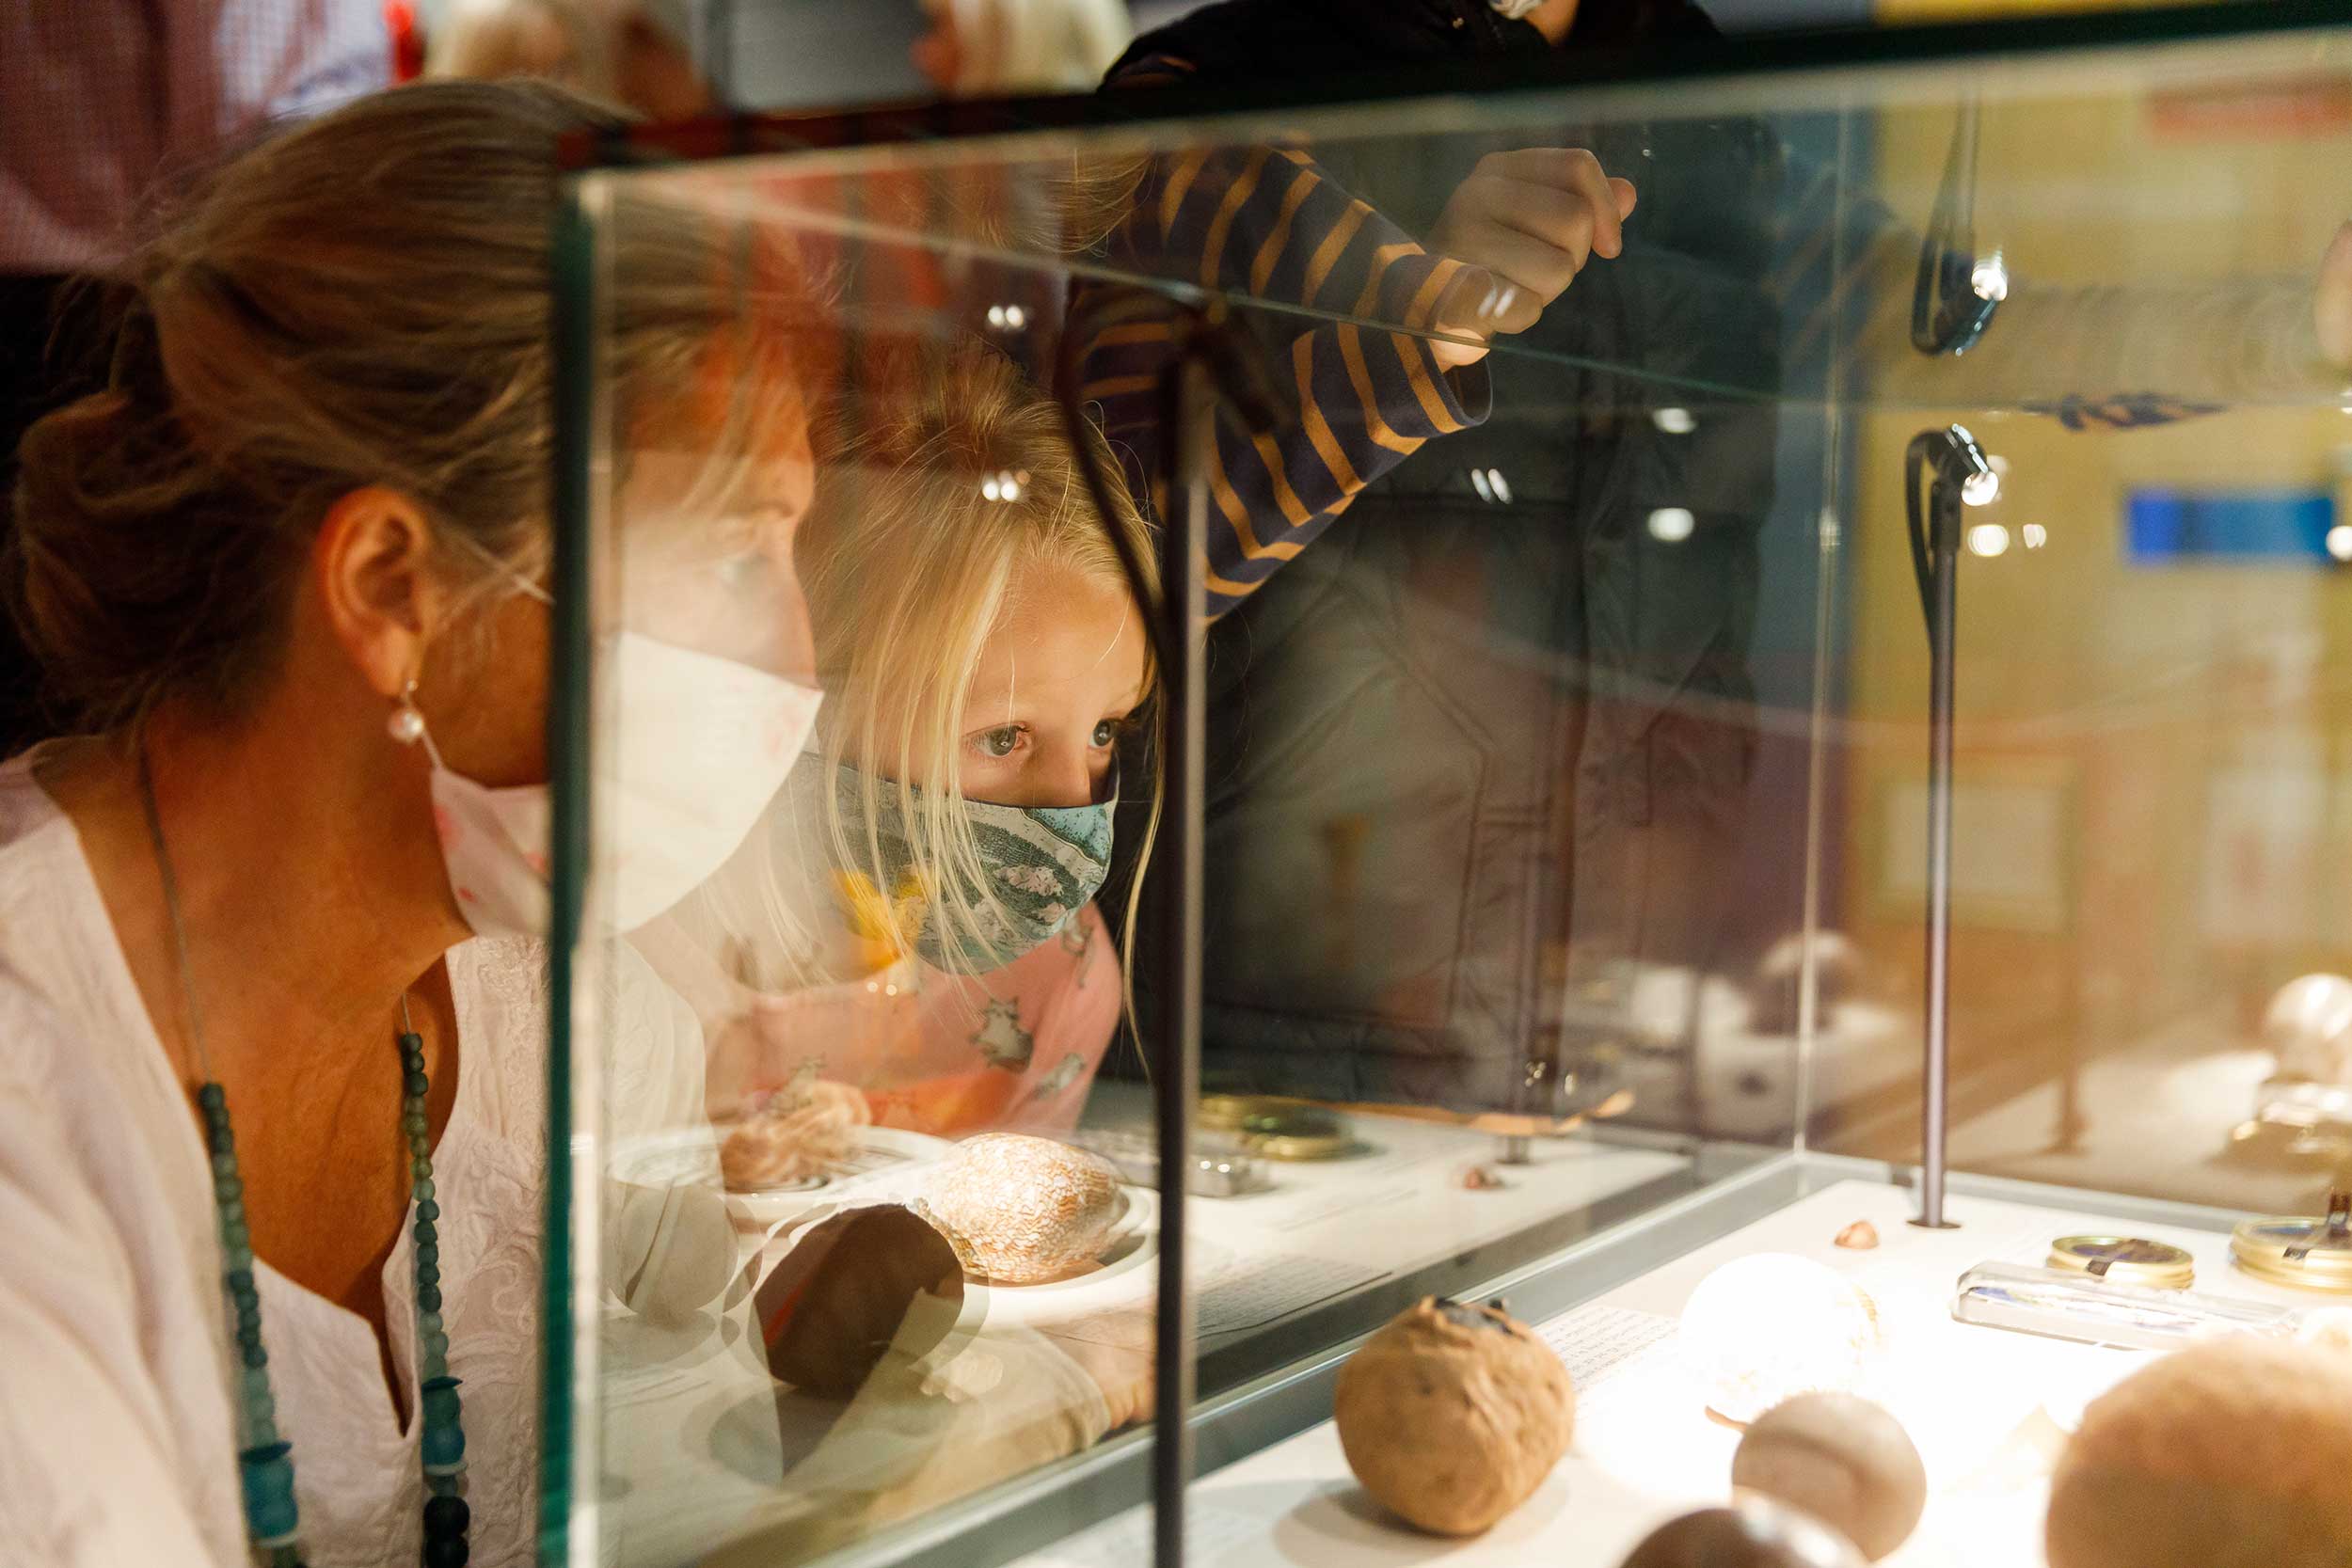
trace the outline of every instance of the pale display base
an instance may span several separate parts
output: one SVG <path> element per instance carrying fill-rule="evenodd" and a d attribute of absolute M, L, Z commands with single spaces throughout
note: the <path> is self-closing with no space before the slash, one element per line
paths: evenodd
<path fill-rule="evenodd" d="M 2312 1297 L 2249 1278 L 2229 1262 L 2229 1236 L 1983 1198 L 1952 1197 L 1948 1210 L 1963 1228 L 1931 1232 L 1909 1226 L 1913 1195 L 1889 1185 L 1851 1180 L 1837 1184 L 1540 1325 L 1578 1378 L 1577 1428 L 1571 1452 L 1527 1504 L 1484 1537 L 1464 1543 L 1423 1536 L 1384 1516 L 1350 1478 L 1333 1427 L 1327 1422 L 1195 1482 L 1190 1501 L 1195 1542 L 1187 1568 L 1394 1568 L 1441 1561 L 1449 1568 L 1614 1568 L 1650 1530 L 1684 1511 L 1724 1501 L 1738 1433 L 1711 1419 L 1676 1354 L 1673 1330 L 1683 1305 L 1702 1277 L 1729 1259 L 1769 1250 L 1810 1257 L 1850 1277 L 1875 1298 L 1887 1330 L 1887 1351 L 1867 1393 L 1899 1417 L 1923 1457 L 1931 1488 L 1925 1518 L 1886 1568 L 2042 1568 L 2042 1524 L 2050 1465 L 2084 1402 L 2146 1361 L 2147 1355 L 1956 1323 L 1948 1311 L 1953 1284 L 1963 1269 L 1986 1259 L 2038 1263 L 2057 1235 L 2122 1230 L 2180 1244 L 2195 1256 L 2199 1291 L 2307 1307 Z M 1024 1560 L 1020 1568 L 1127 1568 L 1149 1560 L 1150 1516 L 1138 1509 Z M 1837 1231 L 1860 1217 L 1878 1227 L 1881 1247 L 1858 1252 L 1835 1247 Z"/>
<path fill-rule="evenodd" d="M 1603 1145 L 1580 1137 L 1535 1140 L 1530 1165 L 1505 1167 L 1505 1188 L 1466 1192 L 1457 1178 L 1466 1164 L 1493 1158 L 1498 1140 L 1440 1125 L 1363 1117 L 1357 1131 L 1372 1150 L 1359 1159 L 1273 1165 L 1274 1189 L 1236 1198 L 1191 1200 L 1197 1307 L 1201 1345 L 1233 1343 L 1338 1296 L 1688 1170 L 1687 1157 L 1661 1150 Z M 794 1511 L 796 1481 L 776 1433 L 763 1361 L 736 1317 L 710 1310 L 682 1328 L 663 1329 L 615 1307 L 606 1311 L 599 1373 L 604 1420 L 598 1532 L 620 1568 L 692 1560 Z M 993 1337 L 1041 1332 L 1101 1343 L 1149 1347 L 1156 1276 L 1156 1195 L 1136 1191 L 1126 1238 L 1100 1270 L 1069 1280 L 1020 1288 L 966 1287 L 964 1323 L 974 1352 L 987 1356 Z M 857 1187 L 863 1199 L 912 1189 L 922 1164 L 913 1161 Z M 912 1430 L 872 1455 L 877 1467 L 920 1457 L 924 1437 Z M 1104 1085 L 1097 1094 L 1116 1115 L 1125 1085 Z"/>

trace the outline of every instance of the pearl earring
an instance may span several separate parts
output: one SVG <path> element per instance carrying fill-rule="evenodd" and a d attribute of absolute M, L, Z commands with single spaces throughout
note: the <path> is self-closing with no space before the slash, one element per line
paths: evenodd
<path fill-rule="evenodd" d="M 413 696 L 417 684 L 413 679 L 407 682 L 387 724 L 387 730 L 391 738 L 402 745 L 413 745 L 424 736 L 426 727 L 423 717 L 414 705 Z"/>

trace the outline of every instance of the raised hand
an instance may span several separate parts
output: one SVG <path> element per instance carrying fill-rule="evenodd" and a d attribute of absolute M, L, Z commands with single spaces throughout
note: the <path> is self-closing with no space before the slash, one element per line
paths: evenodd
<path fill-rule="evenodd" d="M 1613 259 L 1622 250 L 1622 227 L 1637 201 L 1632 182 L 1607 175 L 1594 153 L 1581 149 L 1534 148 L 1487 154 L 1455 191 L 1424 242 L 1429 250 L 1470 264 L 1439 302 L 1434 324 L 1450 334 L 1478 338 L 1478 346 L 1442 341 L 1433 346 L 1440 365 L 1469 364 L 1486 353 L 1485 341 L 1499 333 L 1520 333 L 1534 325 L 1594 256 Z"/>

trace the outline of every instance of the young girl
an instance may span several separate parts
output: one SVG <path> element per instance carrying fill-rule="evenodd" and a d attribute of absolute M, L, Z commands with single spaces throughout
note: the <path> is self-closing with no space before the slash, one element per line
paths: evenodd
<path fill-rule="evenodd" d="M 762 1110 L 728 1146 L 730 1172 L 744 1185 L 813 1175 L 839 1150 L 847 1125 L 866 1119 L 948 1137 L 986 1128 L 1064 1129 L 1073 1124 L 1117 1027 L 1124 993 L 1119 957 L 1093 898 L 1110 865 L 1118 743 L 1140 719 L 1153 684 L 1146 626 L 1088 492 L 1058 408 L 993 350 L 968 346 L 869 382 L 853 434 L 836 443 L 797 546 L 827 698 L 814 749 L 728 865 L 640 943 L 702 1014 L 712 1047 L 708 1103 L 722 1124 Z M 1147 568 L 1154 546 L 1147 526 L 1118 484 L 1114 526 Z M 1115 476 L 1108 447 L 1092 436 L 1093 461 Z"/>

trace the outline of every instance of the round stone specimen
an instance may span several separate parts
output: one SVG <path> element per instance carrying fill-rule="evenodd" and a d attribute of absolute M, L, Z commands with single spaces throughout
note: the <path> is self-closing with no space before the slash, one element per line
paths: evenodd
<path fill-rule="evenodd" d="M 1742 1497 L 1730 1507 L 1701 1510 L 1671 1521 L 1644 1540 L 1623 1562 L 1622 1568 L 1862 1568 L 1864 1560 L 1858 1551 L 1831 1527 L 1767 1497 Z"/>
<path fill-rule="evenodd" d="M 1126 1207 L 1114 1168 L 1095 1155 L 1042 1137 L 1011 1133 L 985 1133 L 960 1142 L 930 1173 L 921 1200 L 921 1211 L 947 1236 L 968 1274 L 985 1282 L 1021 1286 L 1057 1278 L 1100 1258 Z"/>
<path fill-rule="evenodd" d="M 1793 1255 L 1764 1253 L 1738 1259 L 1719 1267 L 1696 1287 L 1682 1315 L 1677 1342 L 1683 1363 L 1702 1388 L 1708 1407 L 1727 1420 L 1743 1424 L 1795 1395 L 1812 1392 L 1852 1393 L 1864 1386 L 1883 1348 L 1876 1306 L 1866 1292 L 1825 1266 Z"/>
<path fill-rule="evenodd" d="M 1928 1481 L 1920 1456 L 1899 1423 L 1881 1406 L 1850 1394 L 1802 1394 L 1771 1408 L 1752 1423 L 1735 1453 L 1732 1468 L 1733 1486 L 1776 1498 L 1836 1528 L 1871 1561 L 1886 1557 L 1911 1536 L 1924 1511 Z"/>
<path fill-rule="evenodd" d="M 853 1397 L 894 1344 L 912 1358 L 928 1351 L 951 1330 L 964 1284 L 961 1261 L 939 1230 L 907 1207 L 884 1204 L 844 1211 L 808 1227 L 756 1294 L 756 1315 L 768 1343 L 769 1369 L 784 1383 L 834 1398 Z M 918 1303 L 928 1296 L 937 1305 L 929 1314 L 918 1313 Z"/>
<path fill-rule="evenodd" d="M 2330 974 L 2312 974 L 2292 980 L 2276 993 L 2266 1008 L 2261 1029 L 2265 1040 L 2274 1053 L 2280 1077 L 2334 1084 L 2352 1084 L 2352 979 Z"/>
<path fill-rule="evenodd" d="M 683 1183 L 658 1188 L 613 1180 L 605 1187 L 605 1227 L 601 1260 L 606 1284 L 630 1309 L 662 1325 L 683 1326 L 727 1288 L 738 1264 L 738 1240 L 723 1195 L 716 1186 Z"/>
<path fill-rule="evenodd" d="M 1567 1449 L 1573 1427 L 1574 1398 L 1569 1376 L 1555 1354 L 1528 1329 L 1497 1308 L 1470 1307 L 1427 1297 L 1381 1328 L 1342 1368 L 1336 1386 L 1335 1423 L 1350 1467 L 1370 1494 L 1401 1518 L 1432 1533 L 1465 1537 L 1486 1529 L 1529 1497 Z"/>
<path fill-rule="evenodd" d="M 2090 1404 L 2055 1473 L 2044 1532 L 2049 1568 L 2342 1568 L 2352 1557 L 2352 1368 L 2342 1355 L 2317 1346 L 2239 1334 L 2198 1344 L 2153 1363 Z"/>

